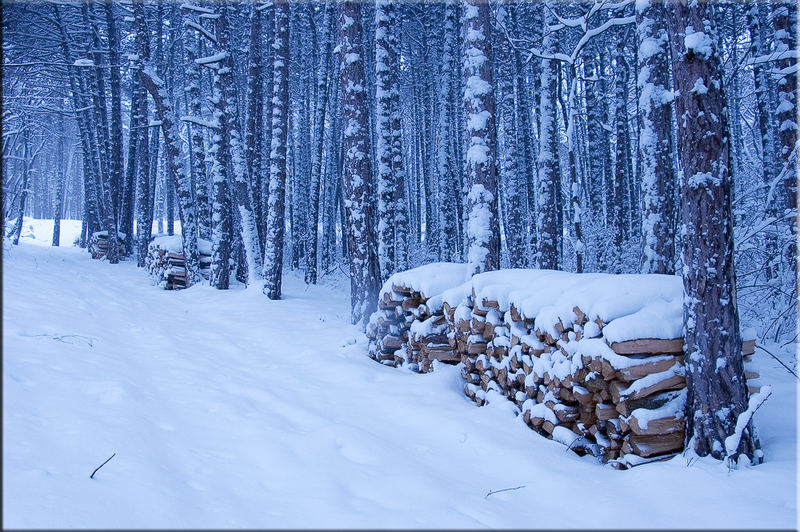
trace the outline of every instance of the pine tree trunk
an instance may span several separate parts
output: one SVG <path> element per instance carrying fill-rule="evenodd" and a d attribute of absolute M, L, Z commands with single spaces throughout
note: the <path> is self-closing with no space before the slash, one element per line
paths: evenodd
<path fill-rule="evenodd" d="M 398 45 L 396 33 L 398 24 L 396 12 L 397 6 L 393 0 L 377 0 L 375 10 L 376 28 L 375 32 L 376 92 L 376 128 L 377 180 L 378 254 L 381 277 L 381 281 L 385 281 L 395 270 L 395 209 L 394 192 L 396 188 L 396 182 L 393 170 L 393 144 L 392 115 L 399 103 L 397 80 L 399 65 Z"/>
<path fill-rule="evenodd" d="M 462 31 L 464 38 L 464 103 L 466 115 L 466 131 L 469 138 L 466 159 L 470 191 L 468 195 L 469 219 L 467 230 L 468 240 L 468 276 L 500 268 L 500 254 L 496 160 L 496 138 L 494 94 L 492 88 L 492 62 L 490 12 L 488 0 L 463 0 Z"/>
<path fill-rule="evenodd" d="M 557 64 L 554 60 L 542 59 L 540 68 L 541 88 L 538 114 L 540 123 L 538 165 L 539 169 L 537 188 L 535 213 L 537 218 L 538 246 L 536 257 L 537 267 L 543 269 L 556 269 L 558 268 L 556 203 L 557 193 L 556 186 L 559 181 L 558 146 L 556 119 L 557 80 L 556 75 Z M 544 52 L 554 52 L 553 36 L 547 35 L 542 43 Z M 551 17 L 546 14 L 542 24 L 548 25 Z M 577 190 L 575 186 L 574 196 Z"/>
<path fill-rule="evenodd" d="M 343 139 L 343 180 L 346 216 L 346 229 L 351 283 L 351 323 L 365 326 L 369 318 L 377 307 L 380 274 L 377 253 L 377 243 L 374 231 L 373 210 L 370 200 L 372 185 L 372 175 L 370 161 L 369 122 L 366 101 L 366 81 L 363 63 L 364 59 L 361 41 L 361 2 L 346 0 L 339 4 L 338 24 L 340 75 L 343 97 L 342 103 Z"/>
<path fill-rule="evenodd" d="M 315 133 L 311 172 L 309 210 L 309 220 L 310 228 L 306 245 L 305 283 L 310 284 L 316 284 L 317 280 L 318 232 L 320 213 L 323 159 L 323 148 L 328 137 L 326 123 L 330 119 L 327 115 L 328 100 L 331 57 L 331 42 L 333 38 L 333 28 L 334 18 L 332 5 L 326 4 L 324 8 L 323 33 L 322 44 L 323 50 L 319 57 L 316 75 L 317 90 L 314 115 L 315 125 Z"/>
<path fill-rule="evenodd" d="M 274 31 L 273 52 L 273 76 L 269 198 L 268 203 L 264 263 L 264 293 L 272 300 L 280 299 L 283 261 L 285 199 L 287 159 L 287 146 L 289 110 L 288 76 L 289 54 L 289 7 L 288 0 L 276 0 L 273 10 Z"/>
<path fill-rule="evenodd" d="M 255 221 L 252 208 L 254 196 L 249 184 L 236 90 L 236 81 L 234 75 L 233 51 L 229 22 L 228 5 L 219 3 L 215 24 L 217 47 L 221 54 L 214 72 L 214 83 L 222 100 L 222 114 L 218 118 L 223 150 L 229 151 L 229 159 L 233 173 L 233 194 L 239 215 L 242 241 L 246 262 L 248 284 L 256 284 L 261 276 L 262 260 Z"/>
<path fill-rule="evenodd" d="M 639 49 L 638 64 L 638 86 L 641 92 L 639 100 L 639 162 L 641 170 L 642 220 L 642 250 L 641 273 L 671 274 L 675 272 L 673 261 L 675 241 L 673 221 L 675 207 L 673 198 L 675 181 L 671 157 L 672 149 L 671 143 L 673 118 L 671 105 L 674 97 L 669 89 L 669 62 L 667 26 L 667 12 L 673 8 L 660 3 L 642 3 L 637 6 L 637 40 Z"/>
<path fill-rule="evenodd" d="M 793 273 L 794 294 L 796 294 L 798 269 L 797 264 L 798 212 L 797 161 L 798 152 L 797 99 L 797 56 L 779 60 L 776 65 L 781 74 L 778 84 L 778 106 L 776 112 L 776 118 L 779 125 L 779 144 L 780 160 L 782 164 L 781 173 L 787 208 L 786 218 L 788 218 L 791 234 L 785 255 Z M 773 22 L 775 29 L 776 53 L 787 52 L 794 50 L 797 54 L 797 3 L 790 0 L 780 0 L 773 13 Z"/>
<path fill-rule="evenodd" d="M 728 127 L 722 83 L 723 71 L 714 47 L 715 37 L 693 28 L 714 32 L 710 5 L 675 3 L 671 13 L 670 40 L 673 76 L 678 94 L 676 99 L 679 151 L 684 173 L 681 195 L 681 213 L 686 232 L 683 242 L 684 326 L 687 386 L 688 390 L 686 445 L 700 456 L 710 455 L 718 459 L 729 457 L 735 462 L 741 454 L 753 461 L 761 461 L 752 423 L 747 426 L 735 448 L 726 449 L 726 439 L 734 434 L 738 418 L 748 407 L 747 387 L 744 375 L 735 280 Z"/>

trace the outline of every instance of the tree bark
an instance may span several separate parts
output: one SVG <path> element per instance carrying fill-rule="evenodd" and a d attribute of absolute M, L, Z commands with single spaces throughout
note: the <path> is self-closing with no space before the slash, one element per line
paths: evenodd
<path fill-rule="evenodd" d="M 718 459 L 730 458 L 735 462 L 741 454 L 753 461 L 760 461 L 761 454 L 751 421 L 744 431 L 737 447 L 726 453 L 726 438 L 734 434 L 738 416 L 747 409 L 748 401 L 741 350 L 734 264 L 733 231 L 727 114 L 722 83 L 723 73 L 714 43 L 714 25 L 708 4 L 675 2 L 671 11 L 670 39 L 673 77 L 679 95 L 676 99 L 679 151 L 684 173 L 681 195 L 681 213 L 685 231 L 683 243 L 684 325 L 686 376 L 688 391 L 686 445 L 700 456 L 710 455 Z"/>

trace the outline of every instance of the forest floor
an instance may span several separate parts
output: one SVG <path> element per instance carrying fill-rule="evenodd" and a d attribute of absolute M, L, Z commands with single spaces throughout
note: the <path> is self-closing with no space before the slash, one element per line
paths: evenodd
<path fill-rule="evenodd" d="M 688 464 L 684 456 L 619 472 L 567 451 L 562 445 L 539 436 L 514 415 L 510 401 L 498 401 L 479 409 L 464 396 L 458 369 L 446 365 L 425 376 L 382 366 L 367 358 L 365 337 L 350 325 L 346 278 L 307 288 L 296 273 L 286 274 L 283 301 L 270 301 L 257 289 L 218 291 L 204 285 L 176 292 L 162 290 L 131 260 L 115 265 L 92 260 L 85 250 L 70 246 L 80 222 L 65 221 L 61 248 L 49 247 L 52 222 L 35 220 L 18 247 L 3 246 L 3 528 L 67 528 L 281 528 L 285 527 L 504 528 L 797 528 L 797 380 L 775 361 L 757 350 L 763 383 L 773 385 L 773 396 L 756 415 L 766 460 L 763 465 L 732 471 L 712 459 Z M 90 479 L 90 473 L 113 453 L 117 454 Z M 797 346 L 789 345 L 781 352 L 789 358 Z M 518 488 L 489 495 L 489 491 Z"/>

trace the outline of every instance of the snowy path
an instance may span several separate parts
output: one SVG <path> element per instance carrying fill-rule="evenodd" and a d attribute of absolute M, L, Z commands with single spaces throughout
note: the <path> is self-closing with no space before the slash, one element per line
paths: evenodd
<path fill-rule="evenodd" d="M 576 527 L 796 527 L 796 385 L 785 371 L 761 358 L 763 381 L 774 385 L 775 397 L 757 415 L 767 458 L 765 465 L 728 474 L 720 464 L 703 461 L 687 468 L 684 459 L 618 472 L 567 452 L 563 446 L 540 437 L 514 417 L 505 401 L 477 409 L 462 393 L 458 372 L 450 366 L 428 376 L 382 367 L 365 357 L 364 337 L 348 324 L 348 298 L 341 291 L 321 286 L 307 289 L 296 275 L 286 281 L 284 301 L 270 302 L 257 290 L 216 291 L 206 286 L 179 292 L 160 291 L 131 261 L 115 266 L 91 260 L 85 251 L 70 247 L 50 248 L 27 239 L 3 257 L 3 527 L 196 527 L 460 527 L 553 528 Z M 90 480 L 92 470 L 115 451 L 117 455 Z M 485 497 L 488 491 L 523 485 L 521 489 Z"/>

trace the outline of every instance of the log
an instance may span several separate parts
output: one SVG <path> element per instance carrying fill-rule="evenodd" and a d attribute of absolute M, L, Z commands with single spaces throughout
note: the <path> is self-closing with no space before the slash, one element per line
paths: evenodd
<path fill-rule="evenodd" d="M 615 377 L 620 380 L 631 382 L 654 373 L 659 373 L 666 370 L 679 363 L 683 364 L 683 355 L 651 361 L 646 358 L 640 359 L 641 362 L 629 367 L 620 369 L 615 372 Z"/>
<path fill-rule="evenodd" d="M 746 356 L 754 354 L 755 348 L 755 339 L 751 340 L 746 340 L 742 342 L 742 354 Z"/>
<path fill-rule="evenodd" d="M 403 338 L 400 336 L 392 335 L 388 335 L 383 338 L 383 346 L 390 349 L 400 349 L 404 342 Z"/>
<path fill-rule="evenodd" d="M 595 414 L 598 419 L 603 421 L 611 419 L 617 418 L 619 414 L 618 413 L 615 408 L 614 405 L 602 403 L 598 403 L 595 408 Z"/>
<path fill-rule="evenodd" d="M 685 430 L 685 418 L 672 416 L 650 420 L 643 428 L 636 416 L 631 416 L 627 421 L 631 431 L 635 434 L 640 435 L 662 435 Z"/>
<path fill-rule="evenodd" d="M 630 392 L 625 388 L 618 385 L 610 387 L 611 396 L 614 403 L 618 403 L 623 400 L 634 400 L 649 396 L 659 392 L 684 388 L 687 384 L 683 375 L 673 373 L 670 375 L 669 370 L 665 373 L 664 378 L 647 386 L 641 387 L 638 391 Z"/>
<path fill-rule="evenodd" d="M 685 433 L 682 431 L 677 431 L 672 433 L 654 436 L 649 436 L 630 434 L 625 440 L 622 445 L 622 452 L 625 454 L 635 454 L 646 458 L 652 456 L 678 451 L 683 448 Z"/>
<path fill-rule="evenodd" d="M 472 354 L 482 354 L 486 352 L 487 343 L 483 342 L 478 343 L 467 343 L 467 353 Z"/>
<path fill-rule="evenodd" d="M 624 355 L 637 354 L 652 354 L 675 353 L 682 353 L 683 349 L 683 338 L 678 338 L 666 340 L 662 339 L 644 338 L 646 339 L 638 339 L 621 342 L 615 342 L 610 345 L 611 349 L 618 354 Z"/>
<path fill-rule="evenodd" d="M 681 392 L 677 391 L 668 391 L 663 393 L 653 395 L 636 400 L 624 400 L 615 404 L 615 407 L 620 414 L 627 417 L 636 409 L 640 408 L 651 409 L 655 409 L 659 408 L 676 397 Z"/>
<path fill-rule="evenodd" d="M 584 324 L 588 322 L 588 319 L 586 315 L 579 307 L 575 306 L 572 311 L 576 314 L 577 318 L 576 323 L 581 326 L 586 325 Z"/>

